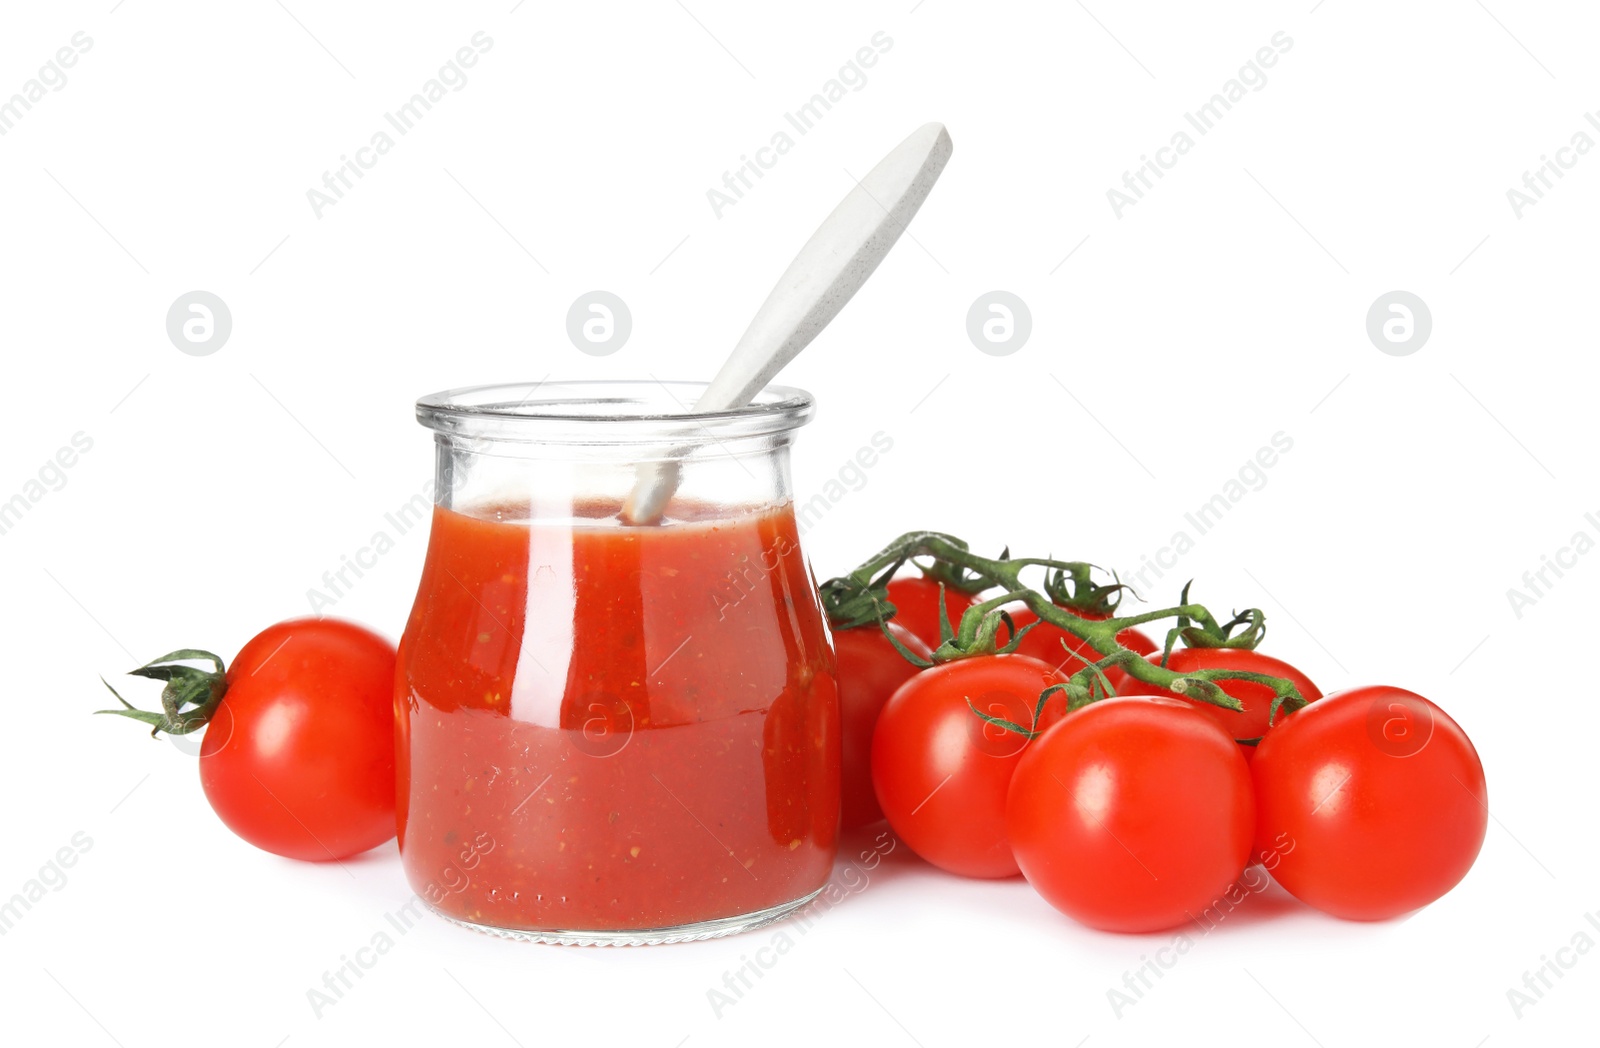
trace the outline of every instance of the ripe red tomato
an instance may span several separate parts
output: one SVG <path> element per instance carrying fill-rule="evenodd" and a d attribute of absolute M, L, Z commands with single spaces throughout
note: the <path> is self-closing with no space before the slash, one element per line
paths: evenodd
<path fill-rule="evenodd" d="M 1336 693 L 1290 715 L 1262 739 L 1253 766 L 1257 808 L 1256 845 L 1263 863 L 1285 890 L 1318 909 L 1351 920 L 1383 920 L 1429 904 L 1454 887 L 1472 866 L 1484 840 L 1488 816 L 1486 785 L 1481 761 L 1464 731 L 1430 700 L 1396 687 L 1372 686 Z"/>
<path fill-rule="evenodd" d="M 881 710 L 897 689 L 920 671 L 918 667 L 902 656 L 876 624 L 831 631 L 835 648 L 842 727 L 842 829 L 870 824 L 884 818 L 873 788 L 871 772 L 871 751 L 874 730 Z M 930 654 L 927 644 L 897 623 L 889 622 L 888 629 L 903 646 L 925 660 Z"/>
<path fill-rule="evenodd" d="M 1013 622 L 1019 632 L 1031 624 L 1038 623 L 1020 642 L 1015 651 L 1040 659 L 1069 676 L 1103 657 L 1088 642 L 1048 622 L 1041 621 L 1032 611 L 1025 608 L 1013 614 Z M 1140 630 L 1132 627 L 1119 631 L 1117 638 L 1121 645 L 1143 655 L 1148 655 L 1158 650 L 1158 645 Z M 1126 683 L 1131 679 L 1121 668 L 1111 668 L 1105 674 L 1116 694 L 1123 694 Z M 1063 609 L 1087 619 L 1097 618 Z"/>
<path fill-rule="evenodd" d="M 1172 652 L 1167 667 L 1174 672 L 1185 673 L 1210 669 L 1229 669 L 1266 674 L 1291 680 L 1307 702 L 1321 698 L 1322 693 L 1312 681 L 1290 664 L 1253 650 L 1224 648 L 1181 648 Z M 1201 701 L 1187 699 L 1209 716 L 1234 739 L 1258 739 L 1268 734 L 1273 690 L 1266 685 L 1247 681 L 1226 680 L 1217 682 L 1225 693 L 1238 700 L 1245 707 L 1241 713 Z M 1183 698 L 1172 693 L 1129 677 L 1126 694 L 1149 694 Z M 1253 761 L 1257 746 L 1241 745 L 1240 749 L 1247 761 Z M 1282 723 L 1285 715 L 1281 711 L 1275 723 Z"/>
<path fill-rule="evenodd" d="M 1125 933 L 1152 932 L 1188 923 L 1219 900 L 1249 862 L 1254 816 L 1249 769 L 1230 738 L 1189 702 L 1153 696 L 1103 699 L 1072 713 L 1037 739 L 1021 754 L 1006 804 L 1006 826 L 1015 859 L 1028 881 L 1058 910 L 1091 927 Z"/>
<path fill-rule="evenodd" d="M 349 622 L 309 618 L 282 622 L 263 631 L 246 644 L 226 670 L 227 690 L 205 731 L 199 762 L 202 786 L 214 811 L 233 832 L 256 847 L 294 859 L 338 860 L 380 845 L 395 835 L 394 647 L 378 635 Z"/>
<path fill-rule="evenodd" d="M 929 668 L 900 686 L 880 714 L 872 745 L 872 778 L 880 805 L 896 834 L 917 854 L 936 866 L 964 876 L 994 878 L 1013 876 L 1019 871 L 1007 840 L 1004 823 L 1006 793 L 1012 772 L 1028 744 L 1027 737 L 1001 728 L 976 716 L 968 706 L 1028 726 L 1040 691 L 1065 679 L 1044 663 L 1025 656 L 1010 654 L 969 657 Z"/>
<path fill-rule="evenodd" d="M 887 596 L 896 609 L 894 621 L 921 639 L 931 648 L 937 648 L 942 641 L 939 610 L 940 583 L 925 576 L 920 575 L 893 579 L 887 585 Z M 981 600 L 978 595 L 965 593 L 947 585 L 944 589 L 944 603 L 953 629 L 959 628 L 960 617 L 967 609 Z"/>

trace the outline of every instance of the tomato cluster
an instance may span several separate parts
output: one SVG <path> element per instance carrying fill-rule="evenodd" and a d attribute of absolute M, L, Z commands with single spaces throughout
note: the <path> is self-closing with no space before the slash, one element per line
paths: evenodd
<path fill-rule="evenodd" d="M 849 575 L 822 586 L 836 649 L 842 725 L 842 823 L 849 828 L 884 820 L 923 859 L 954 874 L 979 878 L 1022 876 L 1059 911 L 1095 929 L 1135 933 L 1178 927 L 1226 899 L 1250 863 L 1258 861 L 1289 894 L 1347 920 L 1381 920 L 1428 905 L 1465 877 L 1483 844 L 1488 814 L 1483 767 L 1468 737 L 1436 704 L 1399 687 L 1364 687 L 1326 695 L 1292 664 L 1255 650 L 1264 635 L 1264 615 L 1252 609 L 1223 624 L 1185 594 L 1176 607 L 1118 618 L 1123 586 L 1095 584 L 1089 565 L 1038 559 L 983 559 L 949 536 L 912 532 Z M 107 710 L 177 736 L 211 723 L 200 752 L 201 784 L 218 815 L 238 836 L 277 854 L 308 860 L 343 859 L 391 839 L 395 826 L 393 647 L 369 630 L 330 620 L 298 620 L 273 626 L 248 643 L 229 668 L 210 652 L 182 649 L 133 672 L 165 683 L 161 712 Z M 1159 643 L 1142 629 L 1166 617 L 1176 620 Z M 1021 581 L 1021 571 L 1043 567 L 1048 575 L 1038 590 Z M 908 564 L 932 561 L 926 574 L 903 575 Z"/>
<path fill-rule="evenodd" d="M 1115 932 L 1149 932 L 1185 924 L 1223 899 L 1251 862 L 1260 862 L 1289 894 L 1347 920 L 1383 920 L 1430 903 L 1461 881 L 1479 852 L 1488 822 L 1482 764 L 1466 734 L 1435 703 L 1398 687 L 1364 687 L 1327 695 L 1291 664 L 1253 649 L 1265 631 L 1259 611 L 1220 625 L 1186 597 L 1163 646 L 1138 629 L 1160 614 L 1115 620 L 1116 586 L 1066 592 L 1059 569 L 1046 593 L 1017 588 L 1020 566 L 1051 561 L 985 561 L 946 537 L 914 533 L 854 574 L 822 587 L 835 628 L 845 731 L 845 825 L 862 825 L 882 816 L 913 851 L 935 866 L 966 877 L 999 878 L 1021 874 L 1055 908 L 1086 925 Z M 915 555 L 939 557 L 959 558 L 928 573 L 896 576 Z M 985 586 L 1008 591 L 986 601 Z"/>

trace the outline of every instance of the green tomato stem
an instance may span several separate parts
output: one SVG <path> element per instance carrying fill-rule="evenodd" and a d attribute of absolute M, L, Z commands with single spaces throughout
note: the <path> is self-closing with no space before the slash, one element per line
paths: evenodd
<path fill-rule="evenodd" d="M 955 635 L 958 649 L 962 640 L 975 641 L 985 632 L 984 621 L 998 619 L 998 605 L 1020 599 L 1042 622 L 1046 622 L 1089 644 L 1102 658 L 1040 696 L 1039 710 L 1054 689 L 1065 692 L 1070 710 L 1109 695 L 1104 671 L 1115 666 L 1134 679 L 1190 699 L 1237 711 L 1243 710 L 1239 701 L 1224 692 L 1216 681 L 1239 680 L 1263 684 L 1274 691 L 1272 713 L 1297 710 L 1307 702 L 1290 680 L 1264 674 L 1226 669 L 1211 669 L 1177 673 L 1121 645 L 1117 634 L 1126 629 L 1166 619 L 1178 619 L 1174 630 L 1193 646 L 1247 646 L 1244 638 L 1232 636 L 1235 626 L 1247 625 L 1249 637 L 1256 641 L 1264 630 L 1264 617 L 1258 609 L 1249 609 L 1222 626 L 1204 605 L 1187 601 L 1176 606 L 1138 614 L 1096 620 L 1083 618 L 1055 604 L 1049 596 L 1021 581 L 1023 569 L 1040 567 L 1074 576 L 1084 575 L 1091 565 L 1044 558 L 987 558 L 970 551 L 961 539 L 935 532 L 922 531 L 903 534 L 837 584 L 861 591 L 888 577 L 913 558 L 924 557 L 953 566 L 1006 591 L 1004 595 L 970 608 Z M 1014 636 L 1004 650 L 1014 650 L 1019 637 Z M 986 638 L 992 642 L 994 634 L 992 625 Z"/>

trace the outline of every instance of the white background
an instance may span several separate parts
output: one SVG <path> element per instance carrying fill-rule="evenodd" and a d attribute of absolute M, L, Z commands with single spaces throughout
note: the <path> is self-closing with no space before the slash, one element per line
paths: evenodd
<path fill-rule="evenodd" d="M 80 830 L 93 847 L 0 941 L 0 1002 L 9 1038 L 91 1045 L 517 1043 L 962 1045 L 1028 1036 L 1029 1043 L 1554 1044 L 1593 1039 L 1600 955 L 1589 954 L 1518 1018 L 1506 992 L 1571 941 L 1600 903 L 1592 769 L 1600 720 L 1588 678 L 1600 557 L 1583 559 L 1518 618 L 1506 594 L 1600 510 L 1592 472 L 1593 245 L 1600 160 L 1585 157 L 1519 218 L 1506 192 L 1577 133 L 1600 98 L 1591 49 L 1599 23 L 1584 5 L 1336 0 L 1218 5 L 888 3 L 346 4 L 104 1 L 8 7 L 0 31 L 0 98 L 20 88 L 79 30 L 93 47 L 0 141 L 5 426 L 0 501 L 18 492 L 80 430 L 94 445 L 0 542 L 10 747 L 1 767 L 0 898 L 10 897 Z M 856 301 L 784 376 L 821 402 L 794 458 L 801 496 L 816 492 L 879 429 L 895 447 L 806 537 L 819 576 L 840 574 L 902 530 L 940 527 L 975 543 L 1137 569 L 1278 430 L 1294 447 L 1148 595 L 1169 602 L 1185 578 L 1213 608 L 1264 607 L 1269 644 L 1326 688 L 1392 682 L 1436 698 L 1474 737 L 1487 767 L 1493 819 L 1480 861 L 1459 889 L 1412 918 L 1375 926 L 1339 923 L 1272 892 L 1253 898 L 1118 1018 L 1106 992 L 1173 938 L 1102 936 L 1061 919 L 1022 883 L 962 883 L 897 853 L 719 1019 L 706 994 L 775 932 L 656 950 L 596 951 L 505 944 L 426 919 L 318 1019 L 306 995 L 409 899 L 393 844 L 340 866 L 281 861 L 237 841 L 207 810 L 190 756 L 92 711 L 107 702 L 99 681 L 182 644 L 231 653 L 268 622 L 306 612 L 308 593 L 430 477 L 430 441 L 411 416 L 416 395 L 466 383 L 551 377 L 707 378 L 811 228 L 892 143 L 930 118 L 948 123 L 956 154 L 910 233 Z M 480 29 L 493 48 L 342 200 L 316 217 L 306 195 Z M 893 48 L 741 201 L 716 216 L 705 194 L 882 30 Z M 1293 48 L 1143 199 L 1117 217 L 1106 193 L 1281 31 Z M 424 552 L 420 531 L 407 536 L 332 610 L 398 636 Z M 599 287 L 623 297 L 635 324 L 621 352 L 594 358 L 569 343 L 564 318 L 576 296 Z M 213 356 L 182 355 L 164 330 L 169 305 L 196 288 L 226 300 L 234 330 Z M 1030 304 L 1032 336 L 1011 356 L 980 354 L 965 332 L 968 306 L 995 288 Z M 1427 301 L 1433 334 L 1413 356 L 1381 354 L 1365 333 L 1369 305 L 1397 288 Z"/>

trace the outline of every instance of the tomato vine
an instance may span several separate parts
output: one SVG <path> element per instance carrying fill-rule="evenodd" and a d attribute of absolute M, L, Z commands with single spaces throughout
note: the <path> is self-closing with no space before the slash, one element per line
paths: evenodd
<path fill-rule="evenodd" d="M 905 565 L 919 558 L 934 562 L 926 571 L 936 578 L 962 579 L 963 588 L 1001 588 L 1003 595 L 972 606 L 958 624 L 945 623 L 943 642 L 934 650 L 934 662 L 1013 649 L 1022 633 L 1013 630 L 1007 644 L 998 644 L 999 627 L 1010 623 L 1001 606 L 1019 599 L 1039 618 L 1086 642 L 1103 657 L 1041 694 L 1034 718 L 1055 691 L 1065 694 L 1069 711 L 1111 695 L 1104 671 L 1116 666 L 1136 680 L 1194 700 L 1240 712 L 1244 707 L 1216 683 L 1223 680 L 1252 681 L 1273 689 L 1272 715 L 1297 710 L 1307 702 L 1290 680 L 1260 673 L 1220 668 L 1177 673 L 1167 668 L 1165 656 L 1180 637 L 1189 647 L 1254 647 L 1264 632 L 1265 614 L 1250 608 L 1221 623 L 1204 605 L 1189 600 L 1187 586 L 1178 605 L 1136 614 L 1087 619 L 1057 604 L 1051 597 L 1063 594 L 1069 579 L 1075 591 L 1093 595 L 1087 602 L 1098 612 L 1115 612 L 1112 594 L 1120 595 L 1121 586 L 1090 588 L 1091 564 L 1043 558 L 984 557 L 971 551 L 963 540 L 939 532 L 917 531 L 900 536 L 848 575 L 828 580 L 821 588 L 825 610 L 838 629 L 876 625 L 895 641 L 885 628 L 896 610 L 885 594 L 887 582 Z M 1162 660 L 1153 662 L 1118 641 L 1120 631 L 1168 619 L 1177 620 L 1168 632 Z M 1039 567 L 1048 574 L 1042 590 L 1023 582 L 1022 572 Z M 1032 735 L 1031 728 L 996 720 L 1010 730 Z M 896 642 L 902 656 L 921 662 Z"/>

